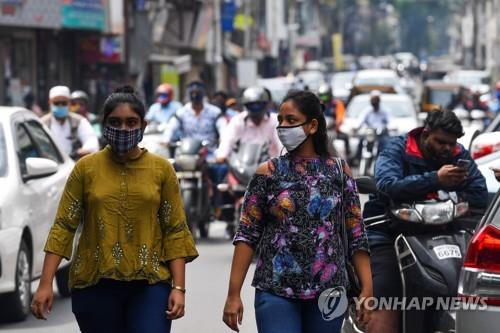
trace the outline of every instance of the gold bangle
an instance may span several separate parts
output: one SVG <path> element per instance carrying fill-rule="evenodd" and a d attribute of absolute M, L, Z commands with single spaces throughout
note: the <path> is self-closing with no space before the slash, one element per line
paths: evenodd
<path fill-rule="evenodd" d="M 172 285 L 172 289 L 174 289 L 180 291 L 185 294 L 186 293 L 186 289 L 180 286 L 174 285 Z"/>

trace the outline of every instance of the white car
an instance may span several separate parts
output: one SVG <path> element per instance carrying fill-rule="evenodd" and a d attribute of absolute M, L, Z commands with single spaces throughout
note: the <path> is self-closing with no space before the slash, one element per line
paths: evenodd
<path fill-rule="evenodd" d="M 350 72 L 338 72 L 333 75 L 331 79 L 331 85 L 333 93 L 334 98 L 338 98 L 346 102 L 349 96 L 352 86 L 352 82 L 356 72 L 352 71 Z"/>
<path fill-rule="evenodd" d="M 10 107 L 0 107 L 0 187 L 4 190 L 0 191 L 0 316 L 8 320 L 23 320 L 29 314 L 31 298 L 31 281 L 41 275 L 44 256 L 43 249 L 50 229 L 53 223 L 60 198 L 67 179 L 75 163 L 57 147 L 48 131 L 33 113 L 22 108 Z M 60 295 L 68 296 L 68 266 L 66 262 L 55 276 Z"/>
<path fill-rule="evenodd" d="M 369 69 L 365 70 L 361 70 L 357 72 L 353 80 L 353 86 L 382 86 L 391 87 L 399 94 L 406 94 L 400 83 L 400 79 L 396 72 L 392 70 L 384 69 Z"/>
<path fill-rule="evenodd" d="M 381 94 L 381 108 L 385 109 L 389 114 L 389 122 L 388 127 L 390 135 L 402 135 L 407 133 L 418 126 L 417 113 L 413 101 L 408 95 L 390 94 Z M 355 155 L 358 148 L 359 139 L 356 136 L 356 130 L 359 126 L 361 113 L 370 106 L 370 95 L 364 94 L 354 97 L 347 107 L 345 117 L 341 127 L 341 131 L 347 134 L 349 138 L 351 157 Z M 340 140 L 335 140 L 335 149 L 343 156 L 344 149 L 343 144 Z"/>
<path fill-rule="evenodd" d="M 491 79 L 491 75 L 488 71 L 472 70 L 459 70 L 448 73 L 444 78 L 445 82 L 457 83 L 467 87 L 474 92 L 478 92 L 482 94 L 487 94 L 490 90 Z"/>
<path fill-rule="evenodd" d="M 259 86 L 268 89 L 271 93 L 272 99 L 275 103 L 280 104 L 286 95 L 289 90 L 292 89 L 293 79 L 286 77 L 274 77 L 276 78 L 258 79 L 257 84 Z"/>

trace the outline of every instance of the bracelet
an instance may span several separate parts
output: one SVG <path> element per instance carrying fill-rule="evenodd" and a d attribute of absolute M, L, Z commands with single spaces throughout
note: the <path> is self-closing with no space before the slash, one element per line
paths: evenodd
<path fill-rule="evenodd" d="M 172 289 L 180 291 L 185 294 L 186 293 L 186 289 L 180 286 L 179 286 L 172 284 Z"/>

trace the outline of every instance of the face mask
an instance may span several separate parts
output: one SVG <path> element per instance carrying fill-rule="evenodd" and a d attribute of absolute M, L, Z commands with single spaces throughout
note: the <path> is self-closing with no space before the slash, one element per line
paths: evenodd
<path fill-rule="evenodd" d="M 51 106 L 52 112 L 55 118 L 59 118 L 59 119 L 68 117 L 69 111 L 69 107 L 67 106 L 61 106 L 53 105 Z"/>
<path fill-rule="evenodd" d="M 203 101 L 203 97 L 204 97 L 203 93 L 199 91 L 192 91 L 190 94 L 190 98 L 191 102 L 196 103 L 201 103 Z"/>
<path fill-rule="evenodd" d="M 169 100 L 169 94 L 167 93 L 162 93 L 157 95 L 157 102 L 161 104 L 168 104 Z"/>
<path fill-rule="evenodd" d="M 263 116 L 266 112 L 266 103 L 261 103 L 255 102 L 257 103 L 249 103 L 245 105 L 248 111 L 248 114 L 250 118 L 258 119 L 259 118 Z"/>
<path fill-rule="evenodd" d="M 143 136 L 143 132 L 142 128 L 139 128 L 131 130 L 127 130 L 119 129 L 108 126 L 106 126 L 103 131 L 103 135 L 106 139 L 112 148 L 114 152 L 120 155 L 124 155 L 134 148 L 142 140 Z"/>
<path fill-rule="evenodd" d="M 308 135 L 304 132 L 303 125 L 307 124 L 307 122 L 300 125 L 288 127 L 277 127 L 278 136 L 281 142 L 288 152 L 291 152 L 298 148 L 299 146 L 307 140 Z"/>

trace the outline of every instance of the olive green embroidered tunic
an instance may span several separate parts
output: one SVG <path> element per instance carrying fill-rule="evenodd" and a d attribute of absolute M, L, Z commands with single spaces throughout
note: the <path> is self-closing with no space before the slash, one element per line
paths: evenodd
<path fill-rule="evenodd" d="M 151 284 L 170 281 L 171 276 L 166 262 L 180 258 L 185 258 L 187 262 L 194 260 L 198 255 L 192 236 L 187 226 L 177 178 L 172 165 L 166 160 L 145 150 L 137 159 L 123 164 L 112 159 L 112 149 L 108 146 L 101 151 L 86 157 L 77 162 L 67 182 L 60 202 L 55 221 L 50 231 L 44 251 L 59 255 L 69 260 L 72 254 L 74 235 L 80 223 L 81 233 L 78 246 L 71 265 L 70 274 L 70 288 L 83 288 L 96 284 L 102 277 L 124 281 L 137 280 L 146 280 Z"/>

